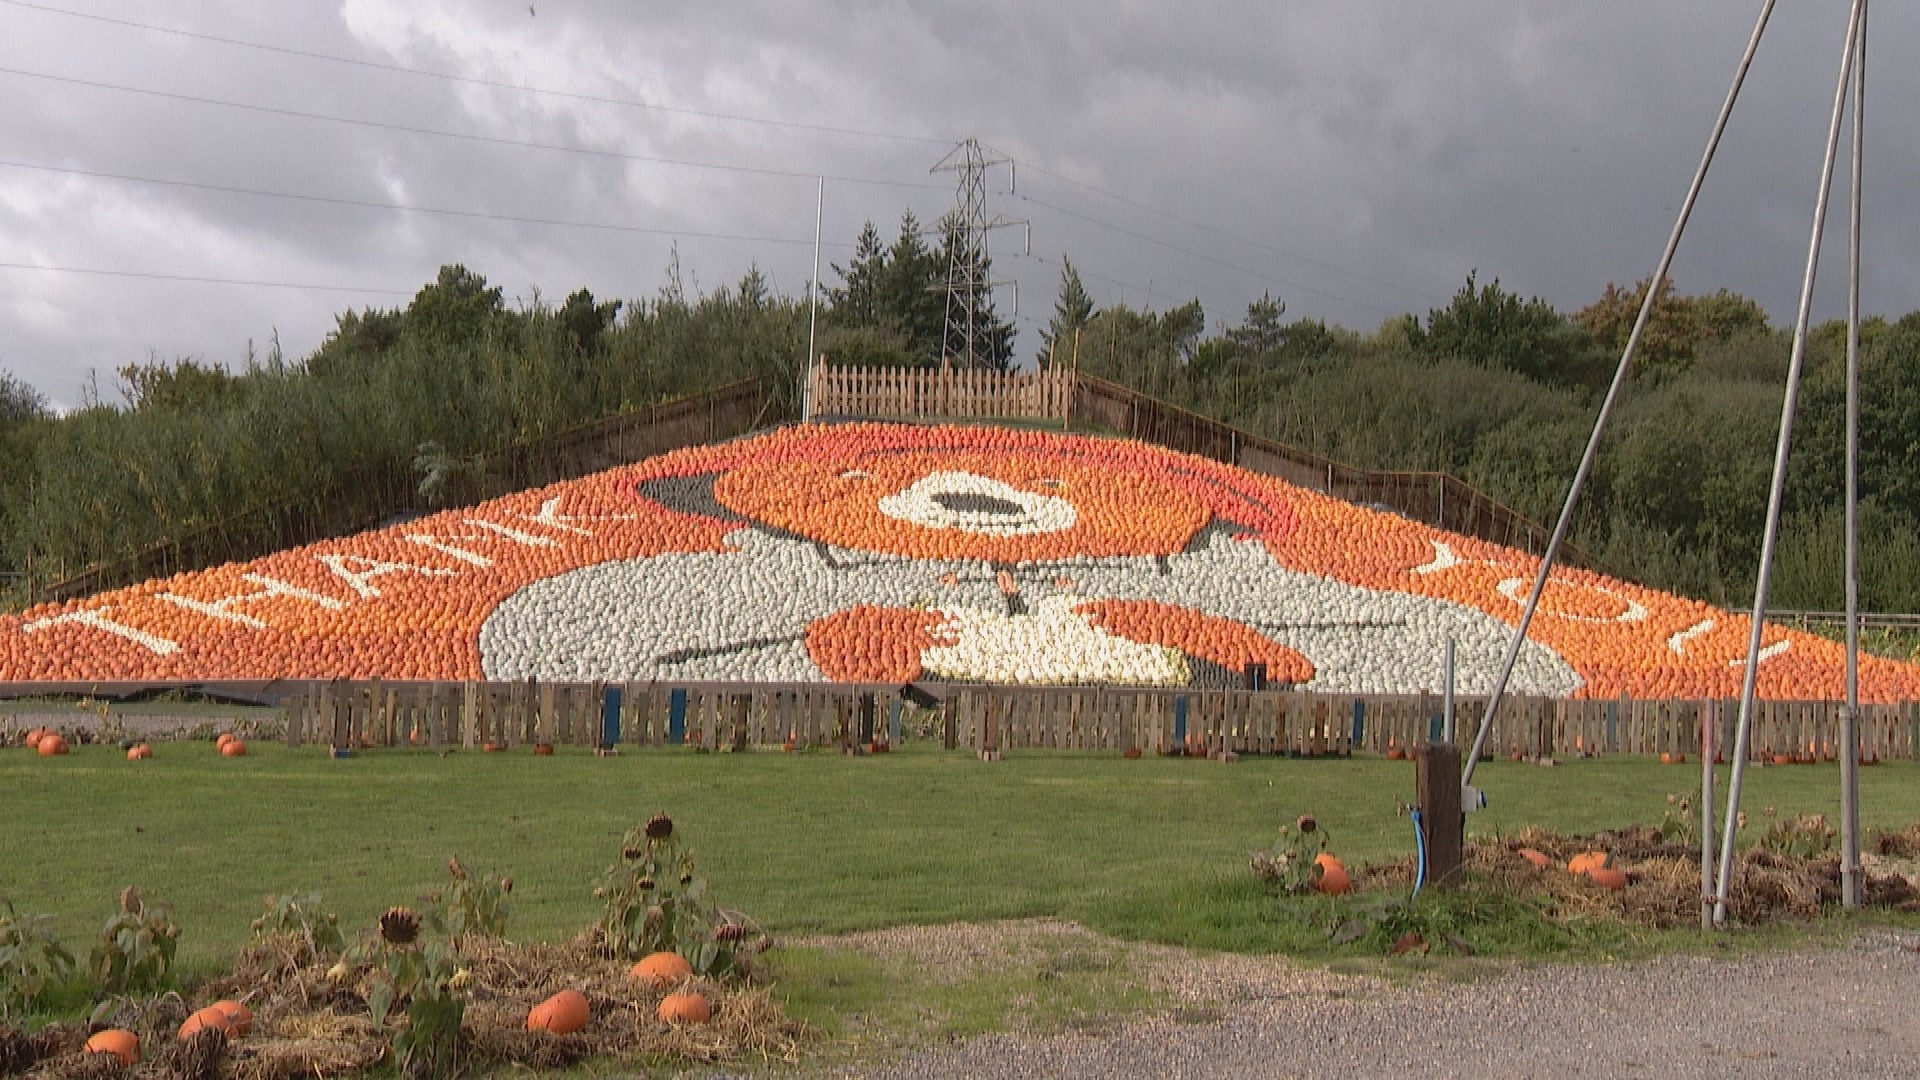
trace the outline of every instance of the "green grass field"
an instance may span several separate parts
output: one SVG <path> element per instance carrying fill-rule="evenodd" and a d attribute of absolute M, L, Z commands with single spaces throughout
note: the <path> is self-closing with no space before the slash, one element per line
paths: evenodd
<path fill-rule="evenodd" d="M 268 893 L 320 891 L 352 928 L 442 882 L 447 855 L 514 875 L 512 933 L 518 938 L 562 938 L 592 921 L 591 878 L 611 860 L 623 829 L 659 809 L 672 813 L 696 848 L 721 903 L 753 913 L 780 935 L 1055 914 L 1127 937 L 1250 951 L 1291 949 L 1292 936 L 1260 928 L 1262 895 L 1244 868 L 1248 851 L 1271 844 L 1277 824 L 1313 812 L 1349 863 L 1409 851 L 1412 828 L 1395 807 L 1413 796 L 1412 766 L 1379 760 L 1121 760 L 1117 755 L 1015 754 L 996 764 L 923 747 L 859 760 L 828 754 L 712 754 L 659 750 L 601 759 L 563 748 L 556 757 L 388 750 L 335 762 L 320 751 L 255 744 L 246 758 L 226 759 L 200 743 L 159 743 L 153 761 L 130 763 L 114 748 L 82 747 L 64 759 L 41 759 L 22 749 L 0 750 L 0 890 L 23 912 L 56 912 L 63 937 L 84 944 L 129 882 L 176 904 L 183 962 L 204 968 L 234 953 Z M 1531 823 L 1577 832 L 1661 818 L 1667 794 L 1698 785 L 1698 769 L 1617 758 L 1547 767 L 1494 763 L 1479 771 L 1492 805 L 1469 820 L 1473 833 L 1511 832 Z M 1833 812 L 1837 809 L 1837 768 L 1825 766 L 1750 771 L 1747 807 Z M 1920 788 L 1912 765 L 1887 765 L 1862 771 L 1866 824 L 1897 826 L 1920 818 Z"/>

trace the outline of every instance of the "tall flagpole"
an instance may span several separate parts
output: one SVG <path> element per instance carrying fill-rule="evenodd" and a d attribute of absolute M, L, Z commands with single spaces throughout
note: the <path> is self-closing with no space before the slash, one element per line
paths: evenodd
<path fill-rule="evenodd" d="M 1750 635 L 1743 676 L 1739 716 L 1727 798 L 1714 911 L 1715 924 L 1724 924 L 1731 881 L 1738 814 L 1747 756 L 1770 586 L 1772 564 L 1778 537 L 1793 424 L 1804 363 L 1814 287 L 1850 77 L 1866 0 L 1854 0 L 1849 24 L 1824 157 L 1787 378 L 1754 599 L 1750 612 Z"/>
<path fill-rule="evenodd" d="M 1841 777 L 1842 889 L 1844 907 L 1857 909 L 1862 904 L 1858 776 L 1860 746 L 1858 732 L 1858 652 L 1859 644 L 1857 508 L 1858 498 L 1858 459 L 1861 238 L 1867 35 L 1867 0 L 1861 0 L 1854 65 L 1853 138 L 1851 168 L 1846 411 L 1845 574 L 1846 638 L 1845 705 L 1842 715 Z"/>
<path fill-rule="evenodd" d="M 817 179 L 816 224 L 812 275 L 810 283 L 810 302 L 808 350 L 803 372 L 802 421 L 811 420 L 813 404 L 811 398 L 816 350 L 817 316 L 819 288 L 820 257 L 824 200 L 824 178 Z"/>

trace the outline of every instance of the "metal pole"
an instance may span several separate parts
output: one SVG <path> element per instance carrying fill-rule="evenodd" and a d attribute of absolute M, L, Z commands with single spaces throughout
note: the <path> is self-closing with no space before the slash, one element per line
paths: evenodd
<path fill-rule="evenodd" d="M 1700 752 L 1702 761 L 1700 843 L 1700 927 L 1704 933 L 1712 930 L 1714 846 L 1714 816 L 1715 760 L 1717 752 L 1718 701 L 1707 701 L 1702 704 Z"/>
<path fill-rule="evenodd" d="M 1718 146 L 1777 0 L 1766 0 L 1709 139 L 1701 161 L 1652 279 L 1573 481 L 1539 567 L 1536 578 L 1486 706 L 1471 752 L 1467 755 L 1462 778 L 1463 785 L 1470 783 L 1540 600 L 1595 459 L 1607 422 L 1628 378 L 1635 353 L 1701 191 Z"/>
<path fill-rule="evenodd" d="M 804 372 L 803 406 L 802 417 L 803 421 L 811 419 L 813 404 L 811 400 L 812 376 L 815 360 L 820 257 L 824 200 L 824 177 L 817 179 L 816 228 L 810 294 L 809 335 L 808 350 Z"/>
<path fill-rule="evenodd" d="M 1456 641 L 1450 634 L 1445 641 L 1444 662 L 1443 721 L 1444 741 L 1453 745 L 1457 740 L 1455 697 L 1456 663 Z"/>
<path fill-rule="evenodd" d="M 1714 914 L 1715 924 L 1724 924 L 1730 888 L 1738 810 L 1749 744 L 1751 722 L 1770 585 L 1770 572 L 1777 543 L 1794 417 L 1805 353 L 1816 273 L 1846 103 L 1846 96 L 1865 0 L 1854 0 L 1826 145 L 1787 378 L 1754 599 L 1750 614 L 1750 631 L 1725 815 Z"/>
<path fill-rule="evenodd" d="M 1846 413 L 1845 571 L 1846 637 L 1845 706 L 1842 714 L 1841 781 L 1842 882 L 1843 906 L 1857 910 L 1862 903 L 1859 816 L 1858 658 L 1859 638 L 1857 505 L 1858 501 L 1858 410 L 1862 196 L 1868 0 L 1860 0 L 1854 70 L 1853 137 L 1851 168 Z"/>

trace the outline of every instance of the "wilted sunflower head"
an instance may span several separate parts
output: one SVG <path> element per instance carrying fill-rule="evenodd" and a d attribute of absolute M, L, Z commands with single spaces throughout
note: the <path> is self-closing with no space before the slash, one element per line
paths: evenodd
<path fill-rule="evenodd" d="M 646 837 L 655 840 L 664 840 L 670 837 L 673 831 L 673 823 L 671 817 L 664 813 L 653 815 L 645 824 L 644 829 Z"/>
<path fill-rule="evenodd" d="M 622 852 L 622 857 L 629 862 L 637 861 L 643 857 L 644 853 L 642 849 L 634 847 L 625 847 Z"/>
<path fill-rule="evenodd" d="M 509 876 L 501 879 L 500 885 L 503 893 L 511 893 L 513 888 L 513 878 Z"/>
<path fill-rule="evenodd" d="M 119 897 L 119 904 L 122 911 L 129 914 L 137 914 L 141 909 L 142 905 L 140 893 L 136 886 L 129 885 L 123 889 Z"/>
<path fill-rule="evenodd" d="M 1310 814 L 1308 815 L 1301 815 L 1296 822 L 1296 826 L 1302 834 L 1310 834 L 1316 831 L 1317 827 L 1317 820 Z"/>
<path fill-rule="evenodd" d="M 733 923 L 724 923 L 714 929 L 713 935 L 715 940 L 721 942 L 728 942 L 737 941 L 743 938 L 745 933 L 744 927 Z"/>
<path fill-rule="evenodd" d="M 656 885 L 655 881 L 651 876 L 641 878 L 638 883 L 638 887 L 643 891 L 650 891 L 654 889 Z"/>
<path fill-rule="evenodd" d="M 420 917 L 415 912 L 403 907 L 396 907 L 390 909 L 379 917 L 379 933 L 383 941 L 391 945 L 402 946 L 411 944 L 417 940 L 420 927 Z"/>
<path fill-rule="evenodd" d="M 455 881 L 464 881 L 467 876 L 466 869 L 456 856 L 451 856 L 448 861 L 447 866 L 449 873 Z"/>

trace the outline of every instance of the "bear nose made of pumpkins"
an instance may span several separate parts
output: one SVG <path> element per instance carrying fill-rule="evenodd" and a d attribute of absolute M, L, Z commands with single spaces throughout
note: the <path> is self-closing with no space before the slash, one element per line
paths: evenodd
<path fill-rule="evenodd" d="M 879 510 L 889 517 L 929 528 L 998 536 L 1038 535 L 1070 529 L 1079 518 L 1074 504 L 1060 497 L 1020 489 L 1000 480 L 970 472 L 948 471 L 930 473 L 898 493 L 878 499 Z"/>

